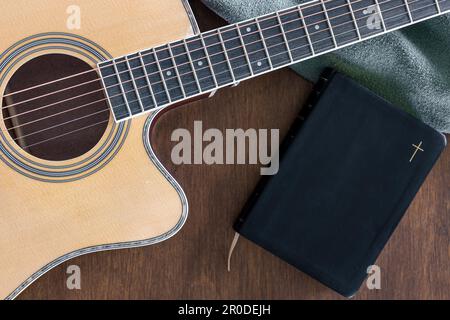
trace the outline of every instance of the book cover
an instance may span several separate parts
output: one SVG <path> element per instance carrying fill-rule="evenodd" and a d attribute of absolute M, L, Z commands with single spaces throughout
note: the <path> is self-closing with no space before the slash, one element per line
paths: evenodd
<path fill-rule="evenodd" d="M 367 276 L 367 268 L 373 265 L 446 145 L 445 136 L 339 73 L 332 73 L 323 77 L 313 94 L 303 115 L 299 116 L 281 150 L 281 162 L 279 174 L 262 180 L 235 224 L 235 231 L 257 244 L 346 297 L 354 296 Z"/>

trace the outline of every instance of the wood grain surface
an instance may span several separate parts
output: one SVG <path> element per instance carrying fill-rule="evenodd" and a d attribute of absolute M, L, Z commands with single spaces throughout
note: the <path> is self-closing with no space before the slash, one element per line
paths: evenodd
<path fill-rule="evenodd" d="M 190 203 L 190 214 L 186 227 L 174 238 L 158 246 L 129 250 L 100 253 L 81 257 L 65 263 L 41 278 L 21 295 L 20 299 L 340 299 L 338 295 L 292 267 L 245 240 L 240 240 L 234 255 L 230 274 L 226 269 L 227 252 L 234 234 L 231 226 L 260 177 L 258 166 L 176 166 L 170 163 L 170 154 L 174 143 L 170 142 L 171 133 L 178 128 L 193 129 L 194 120 L 202 120 L 205 128 L 255 128 L 280 129 L 284 135 L 302 106 L 311 89 L 311 85 L 287 69 L 242 84 L 238 87 L 222 90 L 215 97 L 169 111 L 159 120 L 152 137 L 159 156 L 180 183 L 186 192 Z M 369 290 L 364 287 L 354 299 L 450 299 L 450 148 L 446 149 L 377 262 L 381 268 L 382 290 Z M 196 1 L 191 1 L 203 31 L 224 23 Z M 66 288 L 66 268 L 71 265 L 79 265 L 82 273 L 82 290 L 71 291 Z"/>

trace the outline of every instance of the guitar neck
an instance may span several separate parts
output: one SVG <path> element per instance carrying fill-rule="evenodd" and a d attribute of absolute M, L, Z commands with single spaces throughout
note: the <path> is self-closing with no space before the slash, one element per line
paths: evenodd
<path fill-rule="evenodd" d="M 318 56 L 446 13 L 450 10 L 450 0 L 317 0 L 312 2 L 207 32 L 185 39 L 104 62 L 98 65 L 108 99 L 116 121 L 121 122 L 136 116 L 165 107 L 171 104 L 209 93 L 226 86 L 235 85 L 244 80 Z"/>

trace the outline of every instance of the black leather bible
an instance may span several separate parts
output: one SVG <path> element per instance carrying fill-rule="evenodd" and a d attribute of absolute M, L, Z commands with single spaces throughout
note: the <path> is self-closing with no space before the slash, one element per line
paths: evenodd
<path fill-rule="evenodd" d="M 257 244 L 346 297 L 351 297 L 357 292 L 367 276 L 367 268 L 374 263 L 446 145 L 445 136 L 339 73 L 327 72 L 317 86 L 304 111 L 298 118 L 280 151 L 281 161 L 279 174 L 261 181 L 235 224 L 235 230 L 243 236 Z"/>

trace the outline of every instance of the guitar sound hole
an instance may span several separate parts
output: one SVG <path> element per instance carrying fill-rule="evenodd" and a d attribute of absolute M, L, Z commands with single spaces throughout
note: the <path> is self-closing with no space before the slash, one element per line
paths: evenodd
<path fill-rule="evenodd" d="M 4 122 L 12 139 L 25 151 L 38 158 L 53 161 L 62 161 L 79 157 L 94 148 L 103 135 L 107 127 L 110 113 L 97 72 L 93 68 L 83 61 L 71 56 L 60 54 L 51 54 L 35 58 L 20 67 L 13 75 L 4 92 L 2 110 Z"/>

